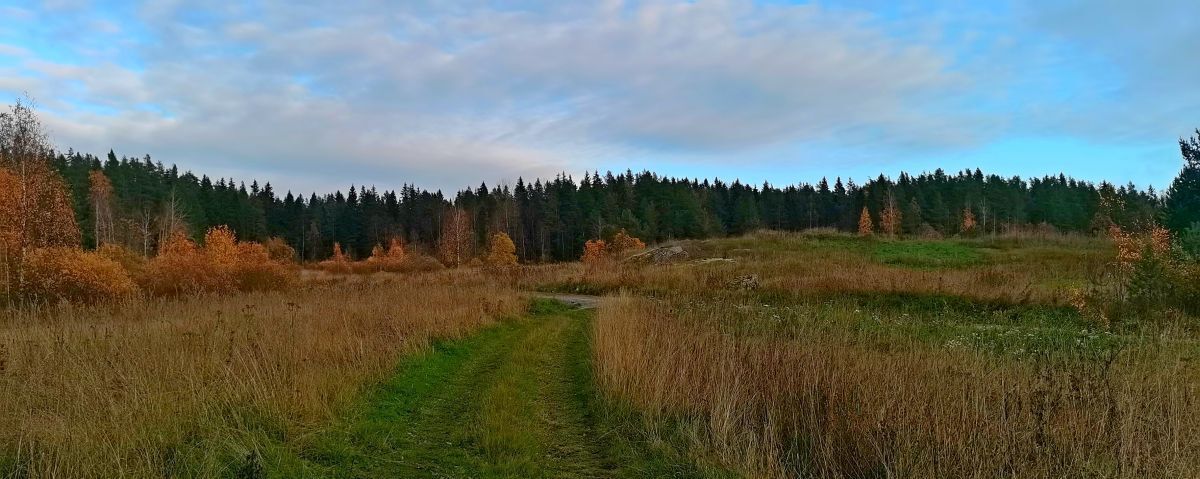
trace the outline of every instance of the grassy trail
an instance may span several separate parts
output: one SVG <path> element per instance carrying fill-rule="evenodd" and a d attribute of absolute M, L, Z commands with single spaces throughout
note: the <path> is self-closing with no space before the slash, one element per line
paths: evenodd
<path fill-rule="evenodd" d="M 397 374 L 370 395 L 367 401 L 332 428 L 283 452 L 266 455 L 266 475 L 284 477 L 559 478 L 646 477 L 702 477 L 700 470 L 681 460 L 668 446 L 644 444 L 632 418 L 600 403 L 592 384 L 588 335 L 591 312 L 570 309 L 558 302 L 538 300 L 527 319 L 507 322 L 462 340 L 440 344 L 431 352 L 405 361 Z"/>

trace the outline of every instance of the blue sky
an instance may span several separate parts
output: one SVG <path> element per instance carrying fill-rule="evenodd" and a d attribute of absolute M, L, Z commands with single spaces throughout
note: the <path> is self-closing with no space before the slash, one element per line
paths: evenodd
<path fill-rule="evenodd" d="M 1163 188 L 1180 168 L 1176 140 L 1200 126 L 1200 63 L 1187 59 L 1200 43 L 1200 21 L 1191 2 L 1092 0 L 970 2 L 857 0 L 814 2 L 732 0 L 555 2 L 547 1 L 270 1 L 245 3 L 181 1 L 120 2 L 73 0 L 30 2 L 0 3 L 0 97 L 33 96 L 58 147 L 156 158 L 197 172 L 272 182 L 277 190 L 324 191 L 364 183 L 389 188 L 404 183 L 442 189 L 591 170 L 649 169 L 672 176 L 711 177 L 781 185 L 839 175 L 861 181 L 876 175 L 976 167 L 1008 176 L 1056 174 Z"/>

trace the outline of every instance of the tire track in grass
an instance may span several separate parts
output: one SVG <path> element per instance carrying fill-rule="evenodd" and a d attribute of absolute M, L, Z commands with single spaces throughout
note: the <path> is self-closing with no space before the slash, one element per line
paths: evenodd
<path fill-rule="evenodd" d="M 535 300 L 528 318 L 506 322 L 464 339 L 440 343 L 427 353 L 405 360 L 394 376 L 368 395 L 365 401 L 324 432 L 267 453 L 267 475 L 278 477 L 529 478 L 688 477 L 701 477 L 687 461 L 659 456 L 632 432 L 641 428 L 629 415 L 610 415 L 592 385 L 589 337 L 591 314 L 551 300 Z"/>

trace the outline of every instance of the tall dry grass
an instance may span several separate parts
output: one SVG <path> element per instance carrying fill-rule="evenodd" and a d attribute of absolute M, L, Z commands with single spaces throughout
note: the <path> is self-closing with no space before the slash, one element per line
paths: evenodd
<path fill-rule="evenodd" d="M 919 341 L 857 342 L 852 335 L 823 332 L 818 328 L 792 337 L 731 333 L 720 326 L 731 319 L 703 313 L 705 309 L 676 308 L 672 303 L 624 296 L 606 299 L 594 324 L 594 366 L 601 390 L 646 412 L 651 419 L 668 417 L 683 420 L 698 448 L 752 477 L 1200 477 L 1200 372 L 1188 350 L 1148 342 L 1105 359 L 1013 359 L 933 346 Z"/>
<path fill-rule="evenodd" d="M 523 307 L 515 292 L 478 275 L 449 272 L 408 277 L 373 278 L 369 281 L 320 283 L 283 292 L 258 292 L 125 302 L 117 305 L 89 307 L 68 305 L 0 312 L 0 476 L 61 477 L 138 477 L 231 475 L 265 440 L 286 441 L 301 435 L 356 397 L 365 386 L 389 373 L 400 356 L 426 348 L 434 339 L 461 336 Z"/>

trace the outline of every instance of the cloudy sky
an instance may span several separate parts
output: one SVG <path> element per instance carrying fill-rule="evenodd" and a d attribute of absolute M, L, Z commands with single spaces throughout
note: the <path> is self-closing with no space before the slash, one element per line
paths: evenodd
<path fill-rule="evenodd" d="M 152 157 L 203 174 L 273 182 L 278 190 L 321 191 L 363 183 L 389 188 L 405 183 L 443 189 L 588 170 L 650 169 L 668 175 L 785 184 L 841 175 L 861 180 L 883 173 L 977 167 L 1007 175 L 1058 174 L 1163 187 L 1180 168 L 1176 140 L 1200 126 L 1200 17 L 1192 0 L 847 1 L 795 2 L 778 0 L 522 1 L 268 1 L 247 3 L 164 0 L 139 3 L 75 0 L 35 2 L 0 0 L 0 95 L 8 102 L 27 92 L 36 102 L 57 146 L 90 152 Z"/>

